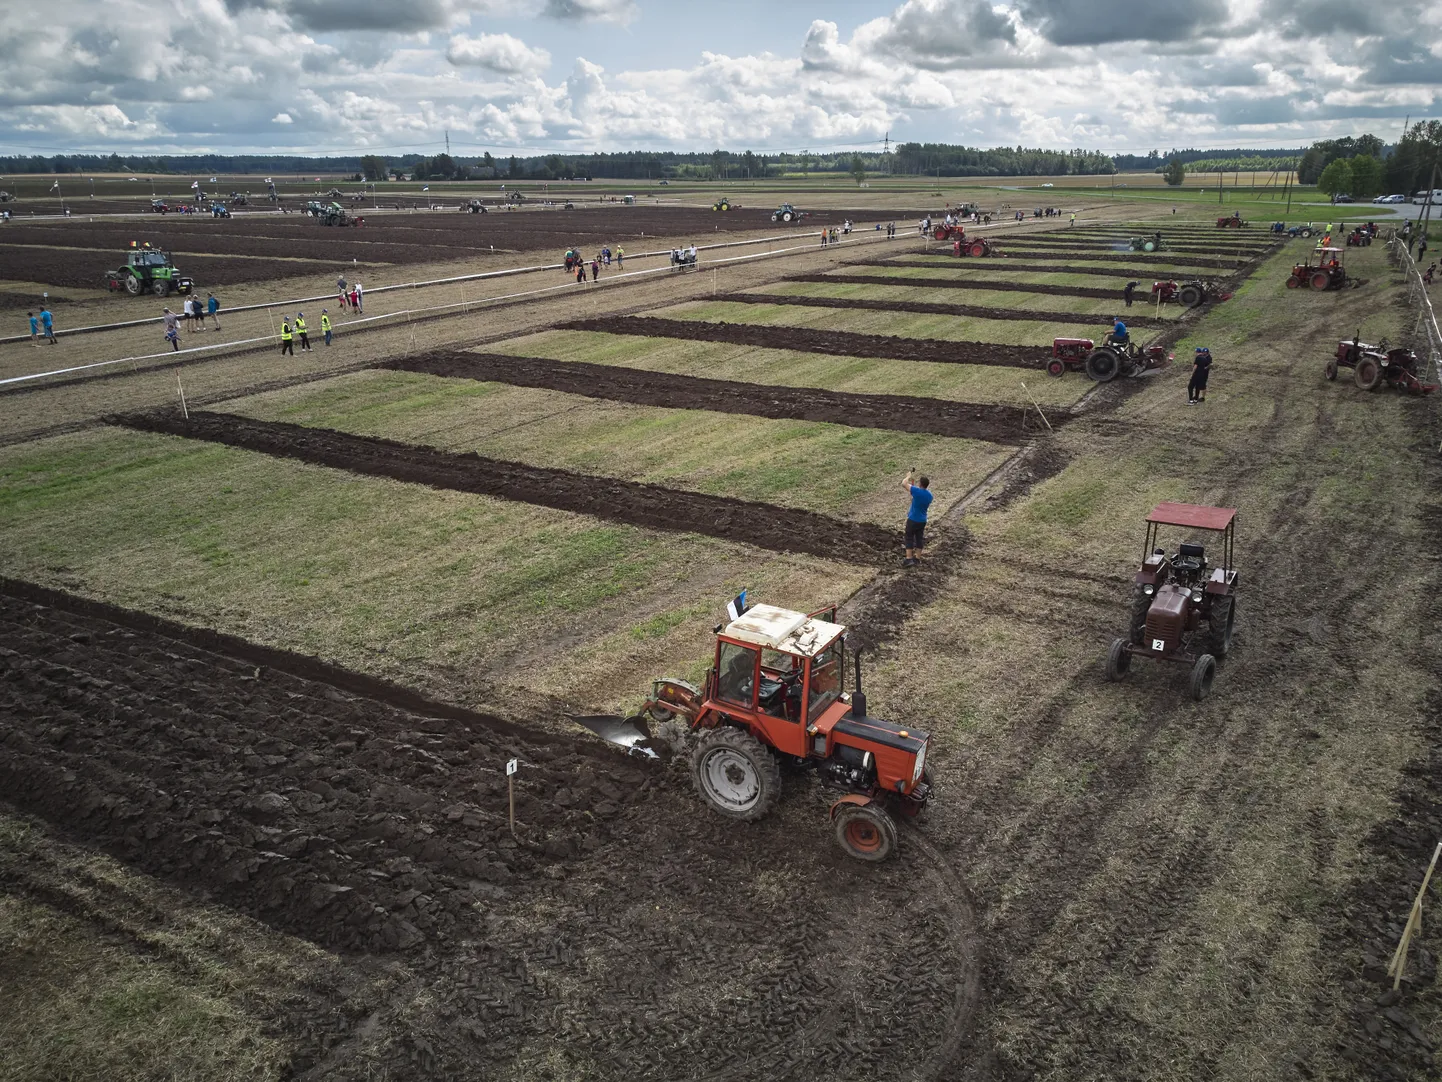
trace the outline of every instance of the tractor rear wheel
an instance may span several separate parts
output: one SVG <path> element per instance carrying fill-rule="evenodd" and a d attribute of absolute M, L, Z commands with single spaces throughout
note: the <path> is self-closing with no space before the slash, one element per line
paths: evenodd
<path fill-rule="evenodd" d="M 1370 391 L 1375 389 L 1381 381 L 1382 375 L 1381 367 L 1373 357 L 1362 357 L 1357 361 L 1354 371 L 1354 379 L 1357 386 L 1364 391 Z"/>
<path fill-rule="evenodd" d="M 132 295 L 139 295 L 142 291 L 142 283 L 136 276 L 131 275 L 124 278 L 126 292 Z"/>
<path fill-rule="evenodd" d="M 1192 308 L 1201 304 L 1204 298 L 1204 292 L 1198 285 L 1185 285 L 1178 291 L 1178 298 L 1183 307 Z"/>
<path fill-rule="evenodd" d="M 937 226 L 933 232 L 933 237 L 935 240 L 942 241 L 947 239 L 950 231 L 944 226 Z"/>
<path fill-rule="evenodd" d="M 1054 358 L 1048 362 L 1047 370 L 1050 375 L 1056 377 L 1060 377 L 1064 376 L 1066 369 L 1065 363 L 1059 359 Z"/>
<path fill-rule="evenodd" d="M 1097 382 L 1107 382 L 1115 378 L 1120 369 L 1120 358 L 1114 351 L 1108 348 L 1102 348 L 1094 351 L 1088 356 L 1085 365 L 1085 370 L 1088 377 Z"/>
<path fill-rule="evenodd" d="M 163 297 L 167 296 L 170 290 L 170 284 L 168 280 L 162 279 L 158 279 L 152 282 L 151 290 L 157 296 Z"/>
<path fill-rule="evenodd" d="M 793 217 L 793 213 L 788 211 L 783 213 L 781 217 L 781 221 L 788 223 L 792 221 Z"/>
<path fill-rule="evenodd" d="M 1209 617 L 1207 647 L 1211 654 L 1217 658 L 1224 658 L 1229 654 L 1232 642 L 1235 613 L 1235 599 L 1229 595 L 1215 598 L 1212 604 Z"/>
<path fill-rule="evenodd" d="M 1337 377 L 1339 369 L 1337 360 L 1335 358 L 1328 361 L 1325 368 L 1325 377 L 1330 381 L 1334 381 Z"/>
<path fill-rule="evenodd" d="M 1331 283 L 1331 277 L 1324 271 L 1315 271 L 1310 278 L 1310 285 L 1313 290 L 1323 291 L 1329 288 Z"/>
<path fill-rule="evenodd" d="M 1211 691 L 1216 669 L 1216 660 L 1212 654 L 1203 654 L 1198 658 L 1191 671 L 1189 679 L 1189 694 L 1194 700 L 1199 701 L 1204 700 Z"/>
<path fill-rule="evenodd" d="M 970 256 L 975 257 L 980 257 L 986 254 L 987 248 L 986 243 L 982 240 L 974 240 L 969 246 L 968 251 Z"/>
<path fill-rule="evenodd" d="M 1303 238 L 1310 238 L 1312 235 L 1312 229 L 1304 227 L 1299 231 L 1299 236 Z"/>
<path fill-rule="evenodd" d="M 1142 246 L 1142 251 L 1149 253 L 1156 251 L 1155 243 L 1152 241 L 1145 241 Z"/>
<path fill-rule="evenodd" d="M 1134 644 L 1142 644 L 1145 638 L 1145 623 L 1153 600 L 1152 596 L 1146 592 L 1144 586 L 1134 586 L 1130 617 L 1129 630 L 1130 642 Z"/>
<path fill-rule="evenodd" d="M 778 763 L 769 749 L 748 732 L 728 725 L 714 729 L 702 739 L 692 756 L 693 781 L 700 796 L 715 810 L 731 818 L 750 821 L 763 817 L 773 806 L 779 794 L 781 781 Z"/>
<path fill-rule="evenodd" d="M 897 834 L 895 822 L 883 807 L 873 803 L 865 805 L 848 804 L 841 807 L 835 817 L 835 836 L 838 843 L 848 855 L 865 862 L 880 862 L 885 860 L 896 850 Z"/>
<path fill-rule="evenodd" d="M 1285 284 L 1287 289 L 1296 289 L 1300 287 L 1302 283 L 1300 278 L 1294 274 L 1288 277 Z"/>
<path fill-rule="evenodd" d="M 1118 637 L 1112 643 L 1107 656 L 1105 674 L 1108 681 L 1115 682 L 1120 681 L 1129 669 L 1131 656 L 1127 649 L 1127 640 Z"/>

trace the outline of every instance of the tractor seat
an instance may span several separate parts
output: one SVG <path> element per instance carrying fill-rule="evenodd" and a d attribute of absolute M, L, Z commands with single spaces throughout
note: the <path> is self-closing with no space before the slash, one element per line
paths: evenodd
<path fill-rule="evenodd" d="M 1200 561 L 1204 556 L 1204 546 L 1200 544 L 1192 542 L 1185 542 L 1180 544 L 1179 549 L 1179 557 L 1184 558 L 1195 558 Z"/>
<path fill-rule="evenodd" d="M 773 679 L 763 674 L 760 685 L 759 702 L 763 708 L 773 705 L 784 695 L 786 685 L 784 681 Z"/>

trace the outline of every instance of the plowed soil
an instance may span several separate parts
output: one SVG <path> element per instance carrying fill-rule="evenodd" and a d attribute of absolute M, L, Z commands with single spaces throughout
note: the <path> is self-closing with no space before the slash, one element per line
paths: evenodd
<path fill-rule="evenodd" d="M 115 252 L 59 249 L 25 248 L 0 242 L 0 279 L 42 283 L 63 288 L 106 288 L 106 274 L 124 263 L 125 257 L 118 247 Z M 175 259 L 177 267 L 201 288 L 294 276 L 331 275 L 336 265 L 297 258 L 281 261 L 187 255 Z"/>
<path fill-rule="evenodd" d="M 183 629 L 140 631 L 126 613 L 71 598 L 0 587 L 0 696 L 3 796 L 10 806 L 146 872 L 285 931 L 351 955 L 336 987 L 316 989 L 269 1025 L 293 1050 L 286 1074 L 324 1081 L 369 1077 L 447 1079 L 852 1079 L 949 1077 L 979 993 L 972 915 L 957 877 L 920 834 L 907 834 L 901 860 L 874 869 L 849 863 L 825 842 L 825 795 L 804 779 L 789 779 L 779 810 L 763 824 L 741 827 L 698 808 L 679 763 L 649 768 L 608 752 L 602 759 L 488 729 L 356 696 L 329 684 L 193 645 Z M 519 758 L 515 836 L 507 828 L 505 760 Z"/>
<path fill-rule="evenodd" d="M 788 276 L 787 281 L 832 283 L 851 285 L 873 285 L 900 286 L 931 289 L 942 288 L 1015 292 L 1121 300 L 1121 287 L 1111 288 L 1035 284 L 960 278 L 956 276 L 934 277 L 911 277 L 883 275 L 808 273 Z"/>
<path fill-rule="evenodd" d="M 972 342 L 958 342 L 772 326 L 664 319 L 659 317 L 624 316 L 577 320 L 557 325 L 562 329 L 698 341 L 721 342 L 767 348 L 836 355 L 1027 368 L 1043 368 L 1051 352 L 1045 348 Z"/>
<path fill-rule="evenodd" d="M 1081 313 L 1027 309 L 1023 310 L 972 305 L 795 295 L 756 293 L 735 293 L 725 295 L 717 299 L 737 303 L 793 305 L 815 307 L 905 312 L 1028 322 L 1095 323 L 1096 319 Z M 1164 325 L 1171 322 L 1143 316 L 1127 320 L 1129 325 L 1142 326 Z"/>
<path fill-rule="evenodd" d="M 1016 407 L 897 395 L 844 393 L 815 388 L 798 389 L 634 370 L 624 367 L 460 351 L 439 351 L 386 362 L 383 368 L 557 390 L 593 398 L 678 409 L 694 409 L 976 439 L 1016 445 L 1024 441 L 1026 412 Z M 1049 419 L 1054 426 L 1065 422 L 1070 416 L 1061 412 Z"/>
<path fill-rule="evenodd" d="M 796 552 L 864 564 L 888 561 L 900 553 L 900 535 L 871 524 L 845 521 L 807 511 L 573 472 L 438 450 L 394 441 L 207 411 L 191 411 L 188 420 L 169 410 L 107 418 L 112 423 L 141 430 L 209 441 L 367 475 L 534 504 L 636 526 L 714 536 L 780 552 Z"/>
<path fill-rule="evenodd" d="M 1030 264 L 1004 257 L 974 258 L 937 257 L 930 259 L 887 259 L 843 261 L 842 266 L 872 266 L 894 268 L 911 268 L 944 266 L 976 271 L 1040 273 L 1045 274 L 1073 274 L 1128 278 L 1156 277 L 1158 272 L 1152 269 L 1133 266 L 1113 268 L 1083 267 L 1055 263 Z M 1234 270 L 1235 265 L 1228 262 L 1227 267 Z"/>

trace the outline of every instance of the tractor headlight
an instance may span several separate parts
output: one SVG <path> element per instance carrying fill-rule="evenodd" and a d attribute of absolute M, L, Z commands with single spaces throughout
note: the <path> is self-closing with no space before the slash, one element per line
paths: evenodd
<path fill-rule="evenodd" d="M 1144 594 L 1149 597 L 1155 593 L 1155 587 L 1152 585 L 1144 585 Z"/>
<path fill-rule="evenodd" d="M 914 785 L 920 781 L 924 770 L 928 744 L 924 744 L 916 758 L 913 773 L 912 784 Z"/>
<path fill-rule="evenodd" d="M 1193 590 L 1191 594 L 1191 600 L 1194 602 L 1201 602 L 1203 596 L 1201 590 Z"/>

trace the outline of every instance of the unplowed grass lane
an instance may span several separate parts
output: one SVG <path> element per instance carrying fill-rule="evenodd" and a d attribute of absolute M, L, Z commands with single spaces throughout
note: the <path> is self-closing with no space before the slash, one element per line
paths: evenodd
<path fill-rule="evenodd" d="M 1070 406 L 1091 386 L 1080 378 L 1053 379 L 1040 371 L 1033 373 L 994 367 L 858 357 L 839 357 L 721 343 L 660 340 L 638 336 L 576 331 L 548 331 L 504 341 L 496 347 L 512 354 L 589 362 L 787 387 L 813 386 L 860 393 L 888 393 L 987 403 L 1003 403 L 1023 407 L 1030 403 L 1022 383 L 1045 405 Z"/>
<path fill-rule="evenodd" d="M 642 692 L 654 671 L 691 671 L 708 641 L 694 614 L 748 585 L 798 605 L 858 587 L 868 572 L 820 559 L 776 555 L 704 537 L 667 536 L 663 545 L 648 531 L 512 502 L 359 476 L 205 443 L 106 428 L 0 450 L 0 529 L 8 540 L 0 571 L 317 656 L 475 705 L 487 698 L 498 675 L 591 704 L 626 701 Z"/>
<path fill-rule="evenodd" d="M 1337 1078 L 1382 1077 L 1393 1041 L 1374 1046 L 1362 1027 L 1379 989 L 1359 981 L 1364 950 L 1384 958 L 1392 943 L 1359 939 L 1341 910 L 1359 878 L 1418 875 L 1418 868 L 1376 871 L 1359 862 L 1369 830 L 1388 827 L 1390 797 L 1408 761 L 1423 753 L 1416 719 L 1425 696 L 1438 690 L 1437 631 L 1421 617 L 1439 586 L 1425 494 L 1439 482 L 1431 448 L 1409 445 L 1409 416 L 1429 403 L 1323 380 L 1329 341 L 1359 322 L 1367 339 L 1398 330 L 1398 310 L 1363 292 L 1287 298 L 1280 285 L 1285 253 L 1178 347 L 1206 341 L 1219 359 L 1205 406 L 1186 407 L 1183 369 L 1164 374 L 1115 413 L 1077 422 L 1057 437 L 1072 464 L 1003 511 L 968 516 L 974 546 L 965 568 L 907 628 L 869 690 L 908 722 L 944 732 L 937 768 L 942 799 L 931 828 L 955 857 L 964 854 L 987 919 L 993 996 L 978 1039 L 998 1051 L 993 1071 L 1047 1080 Z M 1184 668 L 1136 662 L 1125 684 L 1106 684 L 1101 669 L 1109 639 L 1125 631 L 1131 575 L 1141 554 L 1141 516 L 1162 498 L 1239 507 L 1237 557 L 1241 575 L 1236 644 L 1206 703 L 1186 700 Z M 1436 1037 L 1435 988 L 1408 1009 Z M 1384 260 L 1375 252 L 1364 273 L 1386 279 Z M 1338 1057 L 1344 1044 L 1363 1049 L 1356 1065 Z M 976 1060 L 961 1078 L 995 1078 Z M 1347 538 L 1366 538 L 1364 555 Z"/>
<path fill-rule="evenodd" d="M 975 441 L 822 424 L 608 402 L 555 391 L 402 372 L 367 371 L 225 404 L 225 411 L 259 419 L 289 422 L 520 462 L 810 510 L 842 518 L 895 526 L 904 516 L 898 480 L 913 464 L 929 474 L 938 492 L 938 513 L 991 472 L 1012 451 Z"/>
<path fill-rule="evenodd" d="M 1005 306 L 1023 313 L 1031 310 L 1064 311 L 1075 314 L 1078 319 L 1090 322 L 1109 318 L 1120 299 L 1108 299 L 1040 293 L 1029 294 L 1020 288 L 1000 297 L 995 290 L 968 290 L 964 288 L 931 288 L 921 282 L 914 286 L 866 283 L 853 280 L 825 281 L 784 281 L 758 288 L 755 293 L 790 296 L 846 299 L 861 298 L 872 300 L 991 306 Z M 1148 317 L 1168 321 L 1176 318 L 1186 310 L 1178 305 L 1145 307 Z M 1142 310 L 1140 303 L 1130 311 Z"/>

